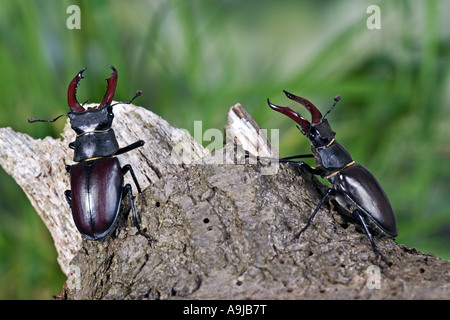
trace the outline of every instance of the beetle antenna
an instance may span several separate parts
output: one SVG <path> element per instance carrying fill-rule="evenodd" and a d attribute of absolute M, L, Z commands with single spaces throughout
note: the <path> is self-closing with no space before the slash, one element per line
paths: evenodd
<path fill-rule="evenodd" d="M 138 90 L 133 98 L 129 101 L 124 103 L 122 102 L 118 102 L 110 106 L 113 106 L 119 104 L 130 104 L 138 97 L 142 95 L 142 91 L 140 90 Z"/>
<path fill-rule="evenodd" d="M 306 135 L 306 133 L 300 126 L 296 125 L 297 129 L 304 135 Z"/>
<path fill-rule="evenodd" d="M 34 117 L 33 117 L 29 119 L 27 119 L 28 123 L 41 122 L 54 122 L 59 119 L 59 118 L 64 116 L 68 116 L 68 114 L 64 114 L 59 116 L 54 119 L 50 120 L 44 120 L 38 119 Z"/>
<path fill-rule="evenodd" d="M 141 90 L 137 90 L 139 91 L 136 91 L 135 95 L 131 100 L 126 103 L 126 104 L 130 104 L 138 97 L 142 95 L 142 91 Z"/>
<path fill-rule="evenodd" d="M 323 118 L 324 118 L 332 111 L 339 101 L 340 101 L 341 97 L 340 95 L 336 95 L 334 98 L 334 103 L 331 108 L 327 111 Z"/>

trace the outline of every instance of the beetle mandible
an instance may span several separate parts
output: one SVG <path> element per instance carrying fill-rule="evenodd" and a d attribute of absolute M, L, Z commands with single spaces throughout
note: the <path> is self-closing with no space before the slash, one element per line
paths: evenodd
<path fill-rule="evenodd" d="M 338 203 L 360 220 L 368 237 L 374 252 L 380 255 L 382 260 L 387 261 L 379 251 L 369 230 L 377 228 L 394 239 L 398 234 L 395 215 L 388 199 L 381 186 L 371 172 L 363 166 L 354 162 L 349 152 L 335 140 L 336 133 L 332 130 L 325 116 L 334 109 L 341 96 L 336 96 L 334 104 L 323 117 L 320 112 L 311 102 L 305 99 L 284 91 L 288 98 L 301 104 L 308 110 L 312 118 L 310 122 L 294 111 L 287 107 L 276 106 L 267 99 L 269 106 L 274 110 L 284 114 L 292 119 L 300 125 L 299 129 L 310 141 L 312 154 L 294 156 L 279 159 L 279 162 L 293 164 L 302 168 L 313 174 L 326 178 L 332 186 L 327 190 L 305 225 L 293 238 L 297 239 L 308 228 L 320 208 L 325 202 L 328 197 L 333 195 Z M 316 169 L 301 161 L 293 161 L 297 158 L 315 157 Z"/>
<path fill-rule="evenodd" d="M 70 176 L 71 190 L 65 191 L 65 198 L 71 208 L 74 221 L 77 228 L 84 238 L 91 240 L 97 240 L 106 236 L 112 229 L 119 214 L 122 198 L 128 195 L 130 201 L 133 220 L 139 234 L 146 237 L 150 245 L 155 240 L 140 229 L 132 194 L 132 188 L 130 184 L 124 185 L 124 175 L 129 171 L 139 193 L 142 192 L 132 167 L 128 164 L 122 167 L 115 156 L 128 152 L 144 145 L 144 141 L 140 140 L 120 149 L 114 132 L 111 127 L 114 116 L 112 103 L 118 80 L 118 72 L 113 66 L 109 65 L 113 72 L 107 80 L 107 90 L 100 104 L 96 107 L 85 108 L 77 101 L 76 91 L 86 67 L 77 74 L 70 83 L 68 89 L 68 104 L 71 111 L 52 120 L 27 119 L 29 123 L 38 122 L 53 122 L 63 116 L 69 116 L 71 127 L 77 134 L 75 141 L 70 143 L 69 147 L 75 151 L 73 161 L 78 163 L 65 166 Z M 125 104 L 129 104 L 143 92 L 138 91 L 134 97 Z"/>

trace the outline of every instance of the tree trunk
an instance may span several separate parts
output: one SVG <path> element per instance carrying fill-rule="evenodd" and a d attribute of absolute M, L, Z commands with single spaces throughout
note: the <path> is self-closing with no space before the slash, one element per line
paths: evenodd
<path fill-rule="evenodd" d="M 70 188 L 65 165 L 72 164 L 73 153 L 67 146 L 76 137 L 67 123 L 61 139 L 48 138 L 37 140 L 8 128 L 0 128 L 0 163 L 22 188 L 50 231 L 58 253 L 58 261 L 68 279 L 59 297 L 70 299 L 180 299 L 449 299 L 450 262 L 396 243 L 391 239 L 378 234 L 374 239 L 388 263 L 383 262 L 373 251 L 366 236 L 357 223 L 349 220 L 332 200 L 323 206 L 310 227 L 294 242 L 293 235 L 303 227 L 326 189 L 314 176 L 290 166 L 255 162 L 253 156 L 244 163 L 243 149 L 260 156 L 277 157 L 266 136 L 241 105 L 233 106 L 228 115 L 225 147 L 212 153 L 196 142 L 187 131 L 171 127 L 167 122 L 148 110 L 130 105 L 119 104 L 114 107 L 115 119 L 113 127 L 121 147 L 141 139 L 145 141 L 145 146 L 118 157 L 122 165 L 131 164 L 143 191 L 141 195 L 134 189 L 135 203 L 142 227 L 157 240 L 150 248 L 145 238 L 137 234 L 132 220 L 128 198 L 124 200 L 116 225 L 108 236 L 98 241 L 83 240 L 73 222 L 70 210 L 64 198 L 64 191 Z"/>

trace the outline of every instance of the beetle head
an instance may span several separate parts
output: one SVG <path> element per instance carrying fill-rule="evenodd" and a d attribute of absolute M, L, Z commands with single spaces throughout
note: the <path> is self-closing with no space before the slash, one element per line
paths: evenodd
<path fill-rule="evenodd" d="M 82 75 L 86 67 L 79 72 L 70 83 L 68 89 L 68 104 L 71 112 L 59 116 L 51 120 L 41 120 L 34 117 L 26 120 L 30 123 L 39 122 L 53 122 L 63 116 L 68 116 L 72 125 L 72 128 L 79 134 L 88 131 L 101 131 L 108 130 L 111 126 L 114 116 L 112 109 L 115 104 L 111 105 L 116 89 L 118 77 L 118 72 L 113 66 L 109 65 L 109 67 L 113 70 L 113 74 L 107 80 L 107 90 L 100 104 L 96 107 L 90 107 L 86 109 L 77 101 L 76 94 L 79 81 L 84 78 Z M 139 90 L 131 100 L 124 104 L 130 104 L 143 93 Z"/>
<path fill-rule="evenodd" d="M 90 109 L 86 110 L 77 100 L 76 96 L 77 88 L 79 84 L 79 81 L 83 78 L 82 73 L 85 71 L 86 67 L 78 73 L 70 83 L 68 89 L 68 104 L 71 111 L 75 113 L 83 113 L 90 110 Z M 98 107 L 91 109 L 95 110 L 101 109 L 106 106 L 110 105 L 113 99 L 115 92 L 117 84 L 118 76 L 118 72 L 112 65 L 107 65 L 113 70 L 113 74 L 107 80 L 107 89 L 105 94 L 101 102 Z"/>
<path fill-rule="evenodd" d="M 268 103 L 271 108 L 286 115 L 295 121 L 300 125 L 299 130 L 310 140 L 311 144 L 314 148 L 327 146 L 335 137 L 335 133 L 331 128 L 327 120 L 322 115 L 318 109 L 309 101 L 303 98 L 294 95 L 286 91 L 284 92 L 288 98 L 302 104 L 310 113 L 312 118 L 310 122 L 304 118 L 298 113 L 287 107 L 283 107 L 272 104 L 268 98 Z M 340 99 L 340 96 L 336 96 L 334 105 L 332 107 L 325 115 L 326 116 L 334 107 Z"/>

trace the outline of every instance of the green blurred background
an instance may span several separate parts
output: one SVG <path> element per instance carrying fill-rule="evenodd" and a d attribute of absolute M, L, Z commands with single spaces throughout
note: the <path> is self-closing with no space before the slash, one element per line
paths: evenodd
<path fill-rule="evenodd" d="M 389 196 L 398 219 L 398 242 L 450 260 L 450 196 L 450 112 L 449 107 L 450 1 L 316 1 L 185 1 L 119 1 L 1 0 L 0 5 L 0 127 L 9 127 L 37 138 L 50 135 L 58 138 L 65 121 L 47 125 L 29 125 L 25 120 L 33 115 L 47 120 L 68 111 L 66 97 L 68 83 L 83 66 L 88 67 L 78 92 L 79 101 L 100 101 L 105 91 L 105 80 L 111 73 L 106 64 L 113 64 L 119 70 L 119 83 L 115 98 L 124 101 L 130 99 L 138 88 L 145 93 L 135 102 L 157 113 L 175 126 L 193 131 L 194 120 L 203 120 L 203 129 L 224 127 L 229 106 L 241 102 L 263 129 L 280 129 L 280 155 L 285 156 L 309 151 L 308 141 L 297 130 L 293 121 L 269 109 L 266 103 L 268 96 L 275 103 L 296 108 L 308 117 L 304 109 L 291 103 L 282 93 L 282 88 L 309 99 L 324 112 L 330 107 L 336 94 L 341 94 L 342 100 L 328 118 L 340 141 L 352 154 L 355 160 L 370 168 Z M 65 279 L 56 261 L 56 254 L 51 237 L 18 185 L 0 167 L 0 299 L 49 299 L 60 290 Z M 81 15 L 81 30 L 67 29 L 66 22 L 72 13 L 65 12 L 71 4 L 79 5 Z M 366 9 L 376 3 L 381 11 L 381 29 L 369 30 L 366 23 L 371 16 Z"/>

